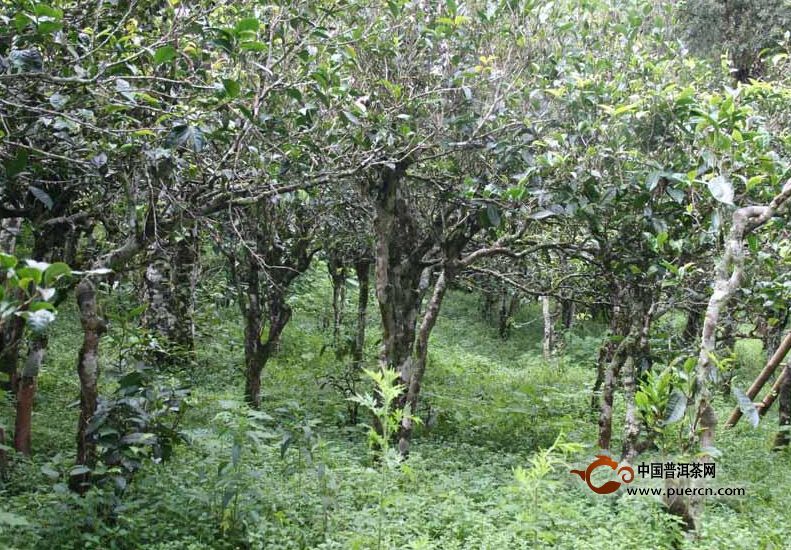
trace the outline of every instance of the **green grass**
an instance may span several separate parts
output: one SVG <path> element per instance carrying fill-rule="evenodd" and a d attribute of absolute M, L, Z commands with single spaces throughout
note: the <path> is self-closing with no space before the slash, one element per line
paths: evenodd
<path fill-rule="evenodd" d="M 40 471 L 47 464 L 64 472 L 72 461 L 78 390 L 74 365 L 80 342 L 77 318 L 69 305 L 56 325 L 34 412 L 34 459 L 18 464 L 0 495 L 0 509 L 24 517 L 28 525 L 1 528 L 0 546 L 10 548 L 153 548 L 157 549 L 208 548 L 375 548 L 379 475 L 366 447 L 365 427 L 344 425 L 345 402 L 337 392 L 318 383 L 324 375 L 342 366 L 330 351 L 324 351 L 328 288 L 325 277 L 314 271 L 300 285 L 293 322 L 287 327 L 280 353 L 267 367 L 263 408 L 280 424 L 252 425 L 239 402 L 242 388 L 242 333 L 237 310 L 205 308 L 199 316 L 201 330 L 196 364 L 177 373 L 193 390 L 183 426 L 190 439 L 166 464 L 148 464 L 137 474 L 121 500 L 96 491 L 81 499 Z M 386 548 L 474 549 L 549 548 L 576 549 L 755 548 L 786 548 L 791 532 L 786 513 L 791 507 L 791 454 L 768 451 L 777 421 L 770 415 L 755 431 L 745 423 L 718 434 L 717 484 L 743 486 L 749 491 L 746 498 L 709 499 L 699 539 L 684 539 L 677 525 L 653 497 L 594 495 L 561 465 L 526 485 L 517 481 L 516 468 L 528 470 L 538 451 L 551 445 L 560 432 L 587 448 L 564 458 L 573 465 L 586 464 L 595 453 L 596 423 L 588 408 L 600 328 L 588 323 L 568 339 L 564 355 L 545 363 L 541 358 L 539 312 L 532 304 L 523 308 L 509 340 L 499 339 L 496 329 L 481 321 L 475 296 L 453 291 L 434 333 L 420 415 L 435 414 L 436 422 L 418 429 L 409 460 L 390 476 L 384 539 Z M 737 378 L 748 380 L 760 366 L 763 352 L 750 342 L 738 346 Z M 374 359 L 377 346 L 376 315 L 373 305 L 367 354 Z M 298 440 L 281 456 L 282 431 L 294 431 Z M 237 466 L 230 468 L 233 439 L 243 442 Z M 256 430 L 272 437 L 255 444 L 243 433 Z M 116 371 L 107 367 L 102 388 L 109 392 Z M 718 396 L 717 407 L 722 419 L 733 403 Z M 12 417 L 11 403 L 4 399 L 1 410 L 6 426 Z M 106 364 L 113 364 L 117 353 L 103 341 Z M 621 425 L 622 404 L 616 400 L 616 427 Z M 229 494 L 236 513 L 220 505 Z M 354 293 L 350 291 L 348 317 L 353 315 Z M 308 437 L 302 428 L 310 421 L 313 427 Z"/>

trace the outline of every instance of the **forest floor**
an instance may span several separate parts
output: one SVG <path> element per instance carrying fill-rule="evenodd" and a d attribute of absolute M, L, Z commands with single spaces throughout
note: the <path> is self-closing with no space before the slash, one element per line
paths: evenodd
<path fill-rule="evenodd" d="M 595 495 L 568 468 L 587 464 L 595 456 L 596 418 L 590 411 L 590 391 L 601 328 L 581 321 L 557 357 L 545 363 L 541 358 L 538 310 L 528 307 L 518 315 L 509 340 L 500 339 L 495 328 L 482 320 L 474 296 L 452 292 L 432 338 L 421 416 L 432 419 L 417 432 L 409 460 L 393 468 L 383 468 L 369 457 L 366 428 L 345 423 L 347 403 L 338 391 L 321 383 L 325 374 L 338 371 L 342 363 L 326 348 L 327 282 L 314 271 L 302 284 L 278 357 L 267 366 L 262 410 L 271 417 L 250 418 L 241 402 L 242 329 L 236 309 L 203 307 L 196 365 L 169 373 L 173 383 L 190 386 L 189 406 L 181 426 L 188 438 L 164 464 L 148 464 L 136 474 L 121 498 L 97 490 L 82 498 L 70 494 L 63 482 L 74 457 L 57 451 L 73 447 L 78 389 L 74 364 L 80 341 L 77 318 L 67 306 L 54 330 L 34 412 L 34 458 L 17 466 L 0 494 L 0 514 L 13 513 L 16 525 L 0 525 L 0 548 L 139 548 L 172 549 L 227 548 L 332 548 L 489 549 L 550 548 L 573 549 L 783 549 L 791 538 L 791 452 L 773 453 L 768 449 L 777 424 L 773 414 L 753 430 L 746 422 L 718 434 L 717 486 L 745 487 L 746 497 L 708 498 L 698 539 L 685 538 L 676 522 L 663 509 L 658 496 Z M 737 378 L 744 385 L 762 365 L 762 352 L 752 341 L 738 345 Z M 105 340 L 104 391 L 110 391 L 119 372 L 114 364 L 122 337 L 118 322 Z M 543 453 L 561 434 L 563 441 L 585 444 L 583 451 Z M 369 357 L 374 357 L 376 316 L 370 322 Z M 721 420 L 732 405 L 732 399 L 717 398 Z M 10 401 L 3 400 L 0 411 L 7 425 L 11 415 Z M 648 454 L 637 461 L 667 461 L 667 457 Z M 616 432 L 623 414 L 616 402 Z M 110 314 L 115 298 L 110 298 L 104 307 Z M 354 315 L 351 301 L 346 316 Z"/>

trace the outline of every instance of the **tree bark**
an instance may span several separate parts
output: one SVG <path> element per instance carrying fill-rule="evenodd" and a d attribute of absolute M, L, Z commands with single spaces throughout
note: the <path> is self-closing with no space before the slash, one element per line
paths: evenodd
<path fill-rule="evenodd" d="M 362 369 L 364 358 L 365 338 L 367 319 L 367 312 L 369 295 L 370 273 L 370 269 L 371 261 L 366 258 L 357 261 L 354 266 L 355 270 L 355 274 L 358 282 L 358 296 L 357 323 L 355 337 L 355 342 L 353 352 L 353 360 L 356 369 Z"/>
<path fill-rule="evenodd" d="M 764 417 L 775 401 L 781 394 L 783 387 L 791 375 L 791 368 L 787 365 L 783 369 L 773 385 L 769 393 L 765 397 L 762 402 L 757 405 L 757 409 L 760 417 Z"/>
<path fill-rule="evenodd" d="M 194 323 L 195 295 L 199 271 L 199 243 L 196 222 L 190 222 L 185 224 L 183 233 L 166 242 L 153 242 L 148 249 L 148 263 L 144 276 L 144 294 L 143 299 L 148 306 L 141 319 L 143 326 L 157 333 L 169 343 L 176 346 L 179 350 L 190 352 L 194 349 L 195 328 Z"/>
<path fill-rule="evenodd" d="M 788 446 L 791 439 L 791 375 L 786 375 L 784 382 L 780 387 L 779 396 L 779 430 L 774 441 L 774 449 L 780 449 Z M 787 365 L 786 370 L 790 369 Z"/>
<path fill-rule="evenodd" d="M 29 351 L 26 363 L 20 377 L 17 392 L 14 443 L 15 450 L 26 456 L 30 456 L 32 447 L 32 414 L 36 388 L 37 377 L 45 356 L 48 339 L 44 334 L 36 334 L 31 338 Z"/>
<path fill-rule="evenodd" d="M 3 218 L 0 222 L 0 251 L 7 254 L 14 255 L 16 246 L 17 238 L 21 230 L 22 222 L 22 218 Z"/>
<path fill-rule="evenodd" d="M 541 296 L 540 299 L 542 306 L 543 332 L 542 346 L 543 358 L 546 360 L 550 359 L 554 348 L 554 326 L 550 298 L 547 296 Z"/>
<path fill-rule="evenodd" d="M 248 268 L 247 279 L 246 302 L 240 300 L 240 307 L 242 308 L 245 322 L 244 342 L 245 350 L 245 398 L 248 404 L 257 408 L 260 404 L 260 395 L 261 373 L 264 367 L 265 359 L 263 355 L 263 348 L 262 337 L 263 325 L 262 308 L 257 267 L 251 258 Z"/>
<path fill-rule="evenodd" d="M 345 302 L 345 290 L 347 274 L 346 268 L 343 264 L 342 260 L 330 254 L 327 265 L 332 287 L 333 331 L 333 344 L 337 346 L 339 341 Z"/>
<path fill-rule="evenodd" d="M 84 278 L 78 285 L 76 289 L 77 302 L 84 334 L 83 343 L 79 353 L 77 368 L 80 384 L 80 411 L 77 434 L 77 449 L 76 464 L 92 468 L 96 461 L 96 443 L 87 432 L 88 425 L 96 411 L 98 396 L 98 381 L 100 368 L 99 359 L 99 345 L 101 336 L 106 332 L 106 324 L 98 313 L 95 288 L 93 284 L 88 278 Z M 81 493 L 87 490 L 90 474 L 82 474 L 71 477 L 70 482 L 72 489 Z"/>
<path fill-rule="evenodd" d="M 562 323 L 565 330 L 569 330 L 572 328 L 574 319 L 575 311 L 575 303 L 571 300 L 563 300 L 561 303 L 561 309 Z"/>
<path fill-rule="evenodd" d="M 200 272 L 200 258 L 199 249 L 200 241 L 196 222 L 190 221 L 185 228 L 185 235 L 174 244 L 172 279 L 172 308 L 175 320 L 175 324 L 169 338 L 182 350 L 189 352 L 194 351 L 195 337 L 195 295 Z"/>
<path fill-rule="evenodd" d="M 414 414 L 417 409 L 422 380 L 426 369 L 428 346 L 429 337 L 438 317 L 442 301 L 446 292 L 448 279 L 452 277 L 452 268 L 448 267 L 440 273 L 422 319 L 415 346 L 413 369 L 406 396 L 407 409 L 408 414 L 403 417 L 398 436 L 399 440 L 399 451 L 402 456 L 408 455 L 413 426 L 410 414 Z"/>
<path fill-rule="evenodd" d="M 712 397 L 709 383 L 717 376 L 712 357 L 716 350 L 716 333 L 721 311 L 724 306 L 741 285 L 744 267 L 744 240 L 750 233 L 770 220 L 791 196 L 791 178 L 785 184 L 781 192 L 766 206 L 750 206 L 739 208 L 733 213 L 731 230 L 725 245 L 725 251 L 717 266 L 714 288 L 707 305 L 701 336 L 700 351 L 695 371 L 696 385 L 696 392 L 692 400 L 695 417 L 689 431 L 688 440 L 688 447 L 697 447 L 703 450 L 714 448 L 717 419 L 716 413 L 711 403 Z M 687 499 L 677 499 L 672 510 L 683 518 L 693 518 L 692 524 L 694 525 L 702 507 L 703 501 L 701 496 L 693 496 Z M 709 462 L 713 459 L 710 454 L 705 454 L 700 458 L 701 462 Z"/>
<path fill-rule="evenodd" d="M 782 341 L 758 376 L 745 393 L 750 399 L 754 399 L 763 387 L 791 349 L 791 332 L 789 332 Z M 727 427 L 732 427 L 738 422 L 742 415 L 742 413 L 739 407 L 735 407 L 732 411 L 725 425 Z"/>

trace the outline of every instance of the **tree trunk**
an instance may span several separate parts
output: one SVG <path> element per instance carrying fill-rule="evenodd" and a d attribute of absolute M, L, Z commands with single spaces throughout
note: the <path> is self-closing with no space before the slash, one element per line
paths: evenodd
<path fill-rule="evenodd" d="M 789 332 L 775 350 L 765 366 L 745 393 L 750 399 L 754 399 L 758 394 L 791 349 L 791 330 Z M 732 427 L 738 422 L 742 415 L 742 413 L 739 407 L 735 407 L 732 411 L 725 425 L 727 427 Z"/>
<path fill-rule="evenodd" d="M 554 348 L 554 341 L 555 337 L 554 332 L 554 326 L 550 298 L 547 296 L 541 296 L 540 299 L 542 306 L 543 332 L 542 347 L 544 360 L 550 359 Z"/>
<path fill-rule="evenodd" d="M 154 242 L 148 249 L 148 263 L 144 276 L 144 302 L 147 306 L 141 321 L 146 328 L 159 334 L 161 338 L 169 339 L 172 334 L 177 321 L 171 307 L 173 302 L 171 281 L 173 265 L 164 247 L 159 243 Z"/>
<path fill-rule="evenodd" d="M 253 409 L 259 409 L 261 404 L 261 375 L 269 359 L 276 351 L 283 331 L 291 316 L 291 308 L 285 302 L 285 297 L 280 289 L 272 287 L 268 301 L 268 333 L 266 341 L 262 342 L 262 331 L 261 312 L 259 307 L 252 308 L 248 305 L 247 321 L 245 337 L 246 345 L 246 369 L 245 400 Z M 257 320 L 251 319 L 257 308 L 258 310 Z M 257 273 L 254 277 L 257 283 Z M 251 346 L 248 354 L 248 344 Z"/>
<path fill-rule="evenodd" d="M 36 391 L 36 385 L 37 377 L 45 356 L 48 339 L 44 334 L 36 334 L 31 339 L 28 357 L 20 378 L 17 394 L 14 442 L 14 449 L 26 456 L 30 456 L 31 452 L 32 416 L 33 405 Z"/>
<path fill-rule="evenodd" d="M 744 268 L 744 240 L 750 233 L 770 220 L 791 196 L 791 178 L 785 184 L 780 194 L 776 195 L 768 206 L 749 206 L 740 208 L 732 214 L 732 224 L 728 238 L 725 243 L 725 252 L 717 265 L 713 291 L 708 302 L 702 330 L 699 356 L 695 371 L 696 383 L 696 391 L 691 400 L 695 416 L 688 435 L 688 447 L 695 451 L 694 447 L 705 450 L 714 448 L 717 419 L 716 413 L 711 403 L 710 381 L 715 378 L 715 366 L 711 358 L 716 350 L 716 332 L 722 309 L 741 285 Z M 683 518 L 698 518 L 703 502 L 703 498 L 697 495 L 684 499 L 678 499 L 674 511 Z M 707 453 L 700 458 L 701 462 L 710 462 L 713 458 Z"/>
<path fill-rule="evenodd" d="M 248 404 L 255 408 L 260 407 L 260 396 L 261 374 L 264 367 L 263 345 L 262 341 L 263 321 L 257 266 L 251 257 L 247 279 L 246 302 L 240 301 L 245 321 L 245 398 Z"/>
<path fill-rule="evenodd" d="M 96 444 L 91 435 L 87 433 L 89 423 L 96 411 L 98 395 L 99 361 L 99 348 L 100 338 L 106 330 L 105 322 L 98 315 L 95 286 L 88 278 L 84 278 L 78 285 L 76 289 L 77 302 L 84 334 L 83 343 L 79 353 L 77 368 L 80 382 L 80 411 L 77 434 L 77 449 L 76 464 L 91 468 L 95 465 L 96 457 Z M 88 489 L 89 474 L 81 474 L 71 477 L 70 482 L 72 489 L 81 493 Z"/>
<path fill-rule="evenodd" d="M 358 283 L 358 299 L 357 322 L 354 347 L 353 352 L 353 360 L 356 369 L 361 369 L 363 365 L 364 357 L 365 338 L 367 318 L 367 311 L 369 294 L 370 274 L 370 269 L 371 261 L 366 258 L 356 262 L 354 267 L 356 276 Z"/>
<path fill-rule="evenodd" d="M 175 322 L 169 337 L 180 349 L 190 352 L 194 350 L 195 332 L 194 314 L 195 310 L 195 295 L 200 272 L 199 238 L 197 224 L 192 221 L 186 228 L 186 235 L 174 244 L 172 279 L 172 309 Z"/>
<path fill-rule="evenodd" d="M 142 325 L 157 333 L 169 343 L 184 351 L 193 351 L 195 330 L 194 323 L 195 293 L 199 272 L 199 243 L 196 223 L 185 226 L 185 232 L 179 239 L 164 243 L 156 242 L 149 247 L 148 256 L 148 264 L 144 276 L 144 301 L 148 306 L 142 317 Z"/>
<path fill-rule="evenodd" d="M 565 330 L 569 330 L 572 328 L 574 319 L 575 311 L 575 303 L 570 300 L 563 300 L 561 303 L 561 309 L 562 323 Z"/>
<path fill-rule="evenodd" d="M 780 449 L 788 446 L 791 439 L 791 376 L 786 376 L 783 383 L 780 388 L 779 395 L 779 430 L 774 441 L 774 449 Z"/>
<path fill-rule="evenodd" d="M 686 320 L 682 335 L 684 342 L 691 343 L 695 342 L 699 338 L 701 330 L 704 312 L 702 309 L 690 309 L 687 313 Z"/>
<path fill-rule="evenodd" d="M 0 329 L 0 371 L 8 376 L 8 381 L 3 383 L 3 387 L 12 393 L 16 393 L 18 388 L 18 375 L 19 347 L 24 329 L 24 319 L 15 315 L 7 321 Z"/>
<path fill-rule="evenodd" d="M 332 297 L 333 319 L 333 344 L 337 346 L 339 341 L 345 302 L 345 290 L 347 274 L 346 269 L 341 260 L 331 255 L 327 264 L 331 282 L 333 295 Z"/>
<path fill-rule="evenodd" d="M 413 428 L 413 423 L 410 415 L 416 413 L 422 380 L 425 373 L 427 360 L 428 342 L 429 337 L 438 317 L 439 312 L 447 287 L 448 279 L 453 276 L 450 266 L 441 272 L 435 284 L 432 295 L 422 319 L 415 346 L 415 351 L 413 363 L 413 370 L 406 396 L 407 414 L 403 417 L 398 436 L 399 442 L 399 451 L 402 456 L 408 456 L 410 442 Z"/>
<path fill-rule="evenodd" d="M 17 238 L 21 230 L 22 222 L 22 218 L 3 218 L 0 222 L 0 252 L 12 255 L 15 255 L 15 250 Z"/>

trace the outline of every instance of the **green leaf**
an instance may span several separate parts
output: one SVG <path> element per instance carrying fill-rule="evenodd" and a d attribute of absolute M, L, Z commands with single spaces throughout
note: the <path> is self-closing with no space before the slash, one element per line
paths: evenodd
<path fill-rule="evenodd" d="M 38 17 L 47 17 L 51 18 L 55 20 L 60 20 L 63 16 L 63 12 L 59 9 L 57 9 L 45 4 L 37 4 L 34 8 L 34 14 Z"/>
<path fill-rule="evenodd" d="M 31 524 L 24 517 L 8 512 L 0 511 L 0 525 L 3 525 L 11 527 L 21 527 L 28 526 Z"/>
<path fill-rule="evenodd" d="M 177 53 L 176 49 L 170 45 L 166 45 L 157 49 L 154 54 L 153 59 L 157 65 L 171 61 L 176 57 Z"/>
<path fill-rule="evenodd" d="M 707 182 L 708 188 L 714 198 L 718 201 L 729 205 L 733 205 L 734 192 L 732 183 L 729 179 L 722 175 L 720 175 Z"/>
<path fill-rule="evenodd" d="M 43 190 L 37 187 L 29 186 L 28 189 L 33 196 L 46 207 L 47 210 L 51 210 L 54 205 L 54 202 L 50 195 Z"/>
<path fill-rule="evenodd" d="M 176 126 L 171 130 L 166 138 L 165 143 L 168 147 L 174 148 L 181 147 L 185 147 L 195 152 L 200 152 L 205 148 L 206 141 L 202 131 L 197 127 L 185 124 L 181 124 Z"/>
<path fill-rule="evenodd" d="M 662 425 L 668 425 L 676 422 L 683 418 L 687 405 L 687 398 L 685 394 L 678 389 L 674 389 L 668 399 L 665 409 L 665 413 L 662 421 Z"/>
<path fill-rule="evenodd" d="M 0 252 L 0 268 L 7 270 L 13 268 L 17 265 L 18 261 L 16 257 L 12 255 Z"/>
<path fill-rule="evenodd" d="M 753 402 L 744 392 L 737 387 L 733 386 L 731 391 L 737 401 L 738 406 L 743 415 L 744 415 L 755 429 L 759 423 L 760 417 L 758 411 Z"/>
<path fill-rule="evenodd" d="M 82 465 L 77 465 L 70 470 L 69 475 L 72 476 L 77 476 L 89 473 L 91 472 L 91 469 L 86 466 Z"/>
<path fill-rule="evenodd" d="M 30 279 L 37 285 L 41 284 L 42 278 L 42 270 L 30 266 L 26 266 L 16 270 L 16 275 L 20 280 L 25 279 Z"/>
<path fill-rule="evenodd" d="M 63 276 L 67 276 L 71 275 L 71 270 L 69 266 L 62 262 L 55 262 L 45 269 L 43 276 L 43 282 L 45 286 L 51 286 L 53 282 L 54 282 Z"/>
<path fill-rule="evenodd" d="M 255 18 L 244 18 L 238 22 L 235 26 L 235 30 L 237 33 L 246 32 L 257 32 L 260 26 L 259 20 Z"/>
<path fill-rule="evenodd" d="M 231 79 L 223 79 L 222 81 L 225 92 L 227 96 L 233 98 L 237 97 L 240 93 L 241 87 L 238 81 Z"/>
<path fill-rule="evenodd" d="M 4 164 L 7 177 L 12 178 L 22 172 L 27 167 L 29 154 L 27 149 L 20 148 L 12 159 L 7 160 Z"/>

